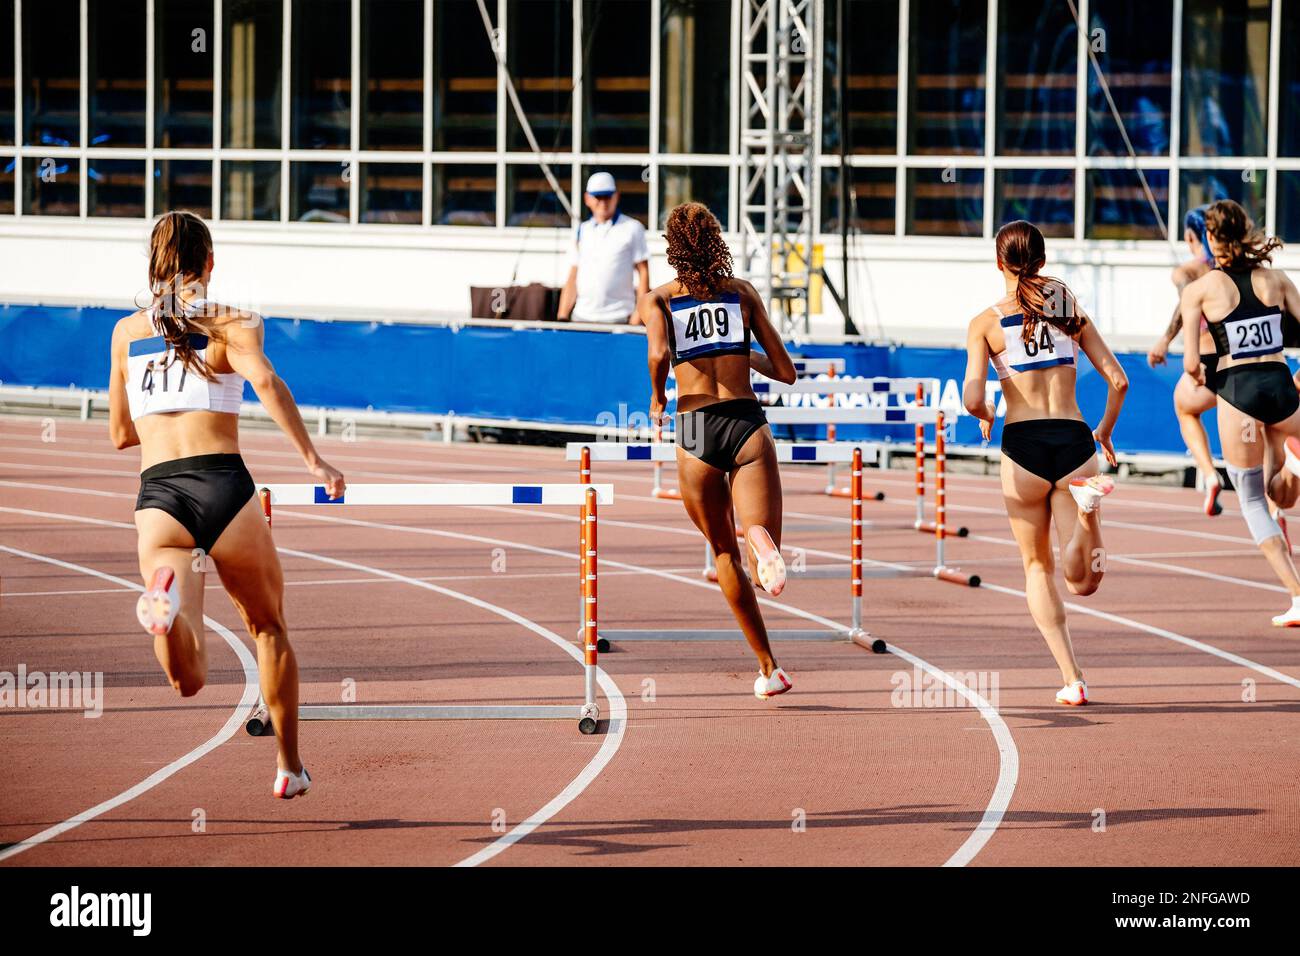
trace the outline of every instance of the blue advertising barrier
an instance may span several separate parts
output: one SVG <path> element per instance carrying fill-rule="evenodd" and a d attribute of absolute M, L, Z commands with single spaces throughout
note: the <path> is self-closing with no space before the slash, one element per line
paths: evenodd
<path fill-rule="evenodd" d="M 649 396 L 643 337 L 574 330 L 436 326 L 267 318 L 265 350 L 302 405 L 445 414 L 566 424 L 609 425 L 643 424 Z M 105 389 L 108 381 L 111 332 L 122 312 L 108 309 L 0 305 L 0 384 Z M 936 378 L 941 382 L 941 404 L 956 421 L 949 439 L 961 444 L 980 444 L 978 423 L 961 409 L 961 388 L 966 362 L 965 348 L 927 348 L 861 345 L 805 345 L 796 351 L 807 357 L 843 357 L 847 375 Z M 1172 355 L 1167 366 L 1149 369 L 1143 353 L 1120 354 L 1131 388 L 1114 440 L 1118 451 L 1185 453 L 1172 408 L 1172 391 L 1181 371 L 1181 356 Z M 1095 424 L 1103 412 L 1107 388 L 1087 360 L 1081 362 L 1078 394 L 1085 417 Z M 887 437 L 911 441 L 911 426 L 880 429 L 839 426 L 840 438 Z M 801 425 L 790 437 L 817 438 L 824 430 Z M 1214 412 L 1204 419 L 1217 452 Z M 1000 420 L 993 433 L 994 445 L 1000 438 Z"/>

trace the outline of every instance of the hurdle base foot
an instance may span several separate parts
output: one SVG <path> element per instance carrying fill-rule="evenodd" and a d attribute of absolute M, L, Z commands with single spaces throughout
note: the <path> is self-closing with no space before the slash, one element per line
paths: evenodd
<path fill-rule="evenodd" d="M 851 488 L 847 487 L 827 487 L 824 492 L 828 496 L 851 499 L 853 496 Z M 882 491 L 864 493 L 863 500 L 880 501 L 884 501 L 887 495 Z"/>
<path fill-rule="evenodd" d="M 679 491 L 675 489 L 656 488 L 652 490 L 652 496 L 659 499 L 672 500 L 681 500 L 681 495 Z"/>
<path fill-rule="evenodd" d="M 584 704 L 580 711 L 580 717 L 578 727 L 581 734 L 587 735 L 591 735 L 595 733 L 598 727 L 599 719 L 599 710 L 596 704 Z"/>
<path fill-rule="evenodd" d="M 978 574 L 967 574 L 957 569 L 945 567 L 935 567 L 933 574 L 936 579 L 968 587 L 980 587 L 981 579 Z"/>
<path fill-rule="evenodd" d="M 273 723 L 265 706 L 258 708 L 247 720 L 245 726 L 246 732 L 249 736 L 258 737 L 268 736 L 273 737 L 275 733 Z"/>
<path fill-rule="evenodd" d="M 934 522 L 925 521 L 927 522 L 915 522 L 913 526 L 915 530 L 925 534 L 933 535 L 937 534 L 937 528 Z M 949 538 L 955 537 L 962 538 L 968 537 L 969 529 L 963 525 L 955 528 L 946 528 L 942 537 Z"/>

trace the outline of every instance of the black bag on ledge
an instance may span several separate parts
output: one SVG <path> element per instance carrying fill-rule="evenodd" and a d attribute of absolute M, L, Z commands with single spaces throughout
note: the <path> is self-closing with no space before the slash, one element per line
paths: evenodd
<path fill-rule="evenodd" d="M 471 287 L 471 318 L 479 318 L 524 321 L 556 321 L 561 290 L 538 283 L 531 283 L 525 286 L 493 287 Z"/>

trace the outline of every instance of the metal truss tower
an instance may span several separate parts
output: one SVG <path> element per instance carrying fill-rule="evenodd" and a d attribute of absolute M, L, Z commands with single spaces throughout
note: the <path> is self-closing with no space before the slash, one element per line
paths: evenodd
<path fill-rule="evenodd" d="M 775 326 L 786 338 L 809 332 L 808 296 L 812 278 L 813 206 L 816 191 L 818 134 L 816 93 L 820 78 L 818 51 L 822 49 L 822 0 L 743 0 L 741 45 L 742 73 L 740 148 L 742 156 L 740 202 L 741 257 L 745 274 L 769 304 Z"/>

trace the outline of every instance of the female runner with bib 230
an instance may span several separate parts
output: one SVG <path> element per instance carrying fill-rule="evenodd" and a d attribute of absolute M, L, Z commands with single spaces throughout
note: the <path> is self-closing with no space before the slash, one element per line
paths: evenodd
<path fill-rule="evenodd" d="M 673 208 L 666 223 L 667 257 L 678 278 L 643 295 L 637 309 L 647 332 L 652 421 L 659 422 L 666 404 L 666 382 L 671 362 L 677 381 L 676 449 L 680 490 L 686 510 L 716 554 L 718 583 L 761 667 L 753 692 L 762 699 L 790 690 L 792 682 L 773 657 L 753 586 L 744 572 L 736 534 L 737 517 L 744 530 L 753 578 L 774 596 L 785 586 L 785 566 L 779 551 L 782 514 L 781 484 L 773 439 L 750 383 L 751 369 L 788 384 L 795 380 L 794 365 L 767 317 L 763 302 L 749 283 L 733 277 L 731 256 L 716 218 L 702 203 L 687 203 Z M 751 352 L 751 333 L 766 353 Z"/>
<path fill-rule="evenodd" d="M 222 307 L 203 298 L 213 265 L 211 236 L 200 218 L 188 212 L 169 212 L 158 219 L 151 236 L 149 276 L 153 305 L 118 321 L 113 333 L 110 390 L 110 433 L 118 449 L 141 445 L 141 485 L 135 511 L 140 569 L 147 587 L 137 604 L 137 619 L 154 638 L 154 651 L 172 686 L 187 698 L 202 689 L 208 673 L 203 620 L 205 573 L 209 558 L 256 644 L 261 691 L 276 730 L 278 773 L 272 789 L 275 797 L 290 798 L 305 793 L 312 783 L 297 750 L 298 672 L 283 620 L 283 575 L 272 538 L 238 445 L 238 414 L 245 380 L 303 458 L 307 470 L 335 498 L 344 492 L 344 477 L 317 455 L 290 392 L 263 353 L 263 325 L 258 315 Z"/>
<path fill-rule="evenodd" d="M 1224 458 L 1251 536 L 1292 598 L 1291 607 L 1271 620 L 1275 626 L 1300 626 L 1300 582 L 1283 529 L 1267 504 L 1270 499 L 1280 508 L 1290 508 L 1300 495 L 1300 461 L 1294 458 L 1300 450 L 1300 398 L 1283 354 L 1284 315 L 1300 316 L 1300 294 L 1284 272 L 1266 267 L 1280 241 L 1263 236 L 1238 203 L 1228 200 L 1213 203 L 1206 212 L 1207 236 L 1219 268 L 1194 281 L 1183 290 L 1181 304 L 1185 341 L 1184 368 L 1195 381 L 1203 383 L 1206 374 L 1197 358 L 1195 332 L 1202 315 L 1208 323 L 1218 359 L 1211 388 L 1217 394 L 1220 441 Z"/>
<path fill-rule="evenodd" d="M 1110 438 L 1129 384 L 1123 369 L 1063 282 L 1039 274 L 1046 256 L 1043 235 L 1034 225 L 1020 219 L 1001 228 L 996 236 L 997 264 L 1005 279 L 1006 296 L 969 323 L 968 362 L 963 396 L 966 409 L 981 420 L 981 431 L 987 441 L 995 415 L 985 390 L 990 360 L 998 375 L 1007 407 L 1002 433 L 1001 479 L 1009 520 L 1022 555 L 1029 611 L 1061 670 L 1066 685 L 1055 695 L 1059 704 L 1086 705 L 1087 687 L 1074 654 L 1063 603 L 1055 582 L 1051 527 L 1055 521 L 1067 587 L 1075 595 L 1093 594 L 1102 580 L 1100 500 L 1114 489 L 1112 480 L 1098 474 L 1095 445 L 1100 444 L 1110 465 L 1117 463 Z M 1108 398 L 1104 415 L 1095 432 L 1086 425 L 1076 400 L 1077 352 L 1082 350 L 1108 383 Z"/>

